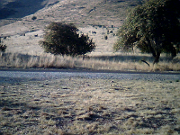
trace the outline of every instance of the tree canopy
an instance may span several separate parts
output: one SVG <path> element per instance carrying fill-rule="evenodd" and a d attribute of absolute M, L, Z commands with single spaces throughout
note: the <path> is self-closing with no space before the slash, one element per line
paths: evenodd
<path fill-rule="evenodd" d="M 45 30 L 44 40 L 39 42 L 44 49 L 46 53 L 47 52 L 57 55 L 58 54 L 65 55 L 69 55 L 73 56 L 78 55 L 83 55 L 94 50 L 95 49 L 95 45 L 93 41 L 88 36 L 83 34 L 81 35 L 77 34 L 78 30 L 74 24 L 67 24 L 59 22 L 53 22 L 47 26 Z"/>
<path fill-rule="evenodd" d="M 178 0 L 148 0 L 143 4 L 136 7 L 129 13 L 123 25 L 118 32 L 119 39 L 118 41 L 114 46 L 115 51 L 122 49 L 126 50 L 131 49 L 135 47 L 139 48 L 142 52 L 151 53 L 153 53 L 152 54 L 154 58 L 154 64 L 158 62 L 159 62 L 160 55 L 162 52 L 169 53 L 170 53 L 172 57 L 175 57 L 180 43 L 180 23 L 179 19 L 180 15 L 180 1 Z"/>

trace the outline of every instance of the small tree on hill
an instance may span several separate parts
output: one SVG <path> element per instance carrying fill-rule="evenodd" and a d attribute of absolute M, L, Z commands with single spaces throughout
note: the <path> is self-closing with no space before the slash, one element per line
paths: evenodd
<path fill-rule="evenodd" d="M 119 37 L 119 38 L 118 42 L 114 45 L 114 49 L 117 50 L 122 49 L 126 50 L 131 49 L 135 47 L 139 48 L 142 52 L 151 53 L 153 54 L 154 60 L 153 64 L 157 63 L 159 62 L 160 54 L 163 52 L 167 53 L 171 53 L 171 57 L 175 57 L 180 43 L 180 24 L 179 20 L 180 14 L 180 1 L 178 0 L 148 0 L 142 5 L 140 5 L 134 8 L 129 14 L 125 22 L 121 28 L 118 33 Z"/>
<path fill-rule="evenodd" d="M 45 28 L 45 33 L 44 40 L 42 41 L 40 41 L 40 45 L 44 48 L 45 52 L 48 52 L 57 55 L 57 54 L 66 55 L 76 56 L 77 55 L 83 55 L 94 50 L 95 49 L 95 45 L 93 41 L 88 36 L 83 34 L 81 35 L 80 35 L 77 33 L 78 29 L 72 24 L 67 24 L 59 22 L 54 22 L 47 26 L 46 30 Z"/>
<path fill-rule="evenodd" d="M 31 18 L 33 21 L 37 19 L 37 18 L 38 17 L 34 16 Z"/>
<path fill-rule="evenodd" d="M 4 46 L 1 40 L 1 36 L 0 38 L 0 50 L 1 52 L 5 52 L 7 47 L 5 44 Z"/>

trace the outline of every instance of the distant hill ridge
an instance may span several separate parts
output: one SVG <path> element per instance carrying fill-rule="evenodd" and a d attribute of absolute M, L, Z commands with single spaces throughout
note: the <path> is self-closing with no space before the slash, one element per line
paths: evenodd
<path fill-rule="evenodd" d="M 11 29 L 12 33 L 10 34 L 18 33 L 20 27 L 21 33 L 23 32 L 34 31 L 39 29 L 43 29 L 46 25 L 53 21 L 58 21 L 70 23 L 74 23 L 76 26 L 81 27 L 89 25 L 100 25 L 113 26 L 118 27 L 122 25 L 122 23 L 126 16 L 127 12 L 126 12 L 128 8 L 131 8 L 139 4 L 143 0 L 85 0 L 0 0 L 0 28 L 1 26 L 0 33 L 7 33 L 7 29 Z M 36 19 L 31 19 L 34 17 Z"/>
<path fill-rule="evenodd" d="M 10 17 L 17 18 L 21 18 L 27 15 L 32 14 L 43 8 L 48 5 L 53 5 L 51 4 L 59 2 L 59 0 L 1 0 L 0 3 L 0 19 L 4 19 Z"/>
<path fill-rule="evenodd" d="M 90 0 L 1 0 L 0 3 L 0 19 L 11 18 L 21 18 L 28 15 L 32 14 L 45 7 L 51 6 L 60 3 L 58 2 L 69 1 L 69 3 L 73 3 L 78 6 L 79 5 L 84 5 L 80 8 L 86 8 L 88 10 L 86 10 L 85 10 L 88 14 L 92 14 L 93 15 L 92 11 L 95 10 L 100 13 L 98 15 L 102 13 L 102 14 L 106 14 L 107 11 L 111 12 L 116 14 L 118 11 L 113 11 L 116 10 L 117 10 L 121 8 L 125 9 L 131 6 L 134 6 L 138 4 L 141 0 L 97 0 L 99 1 L 94 0 L 88 1 Z M 103 11 L 104 9 L 104 13 Z M 94 5 L 95 4 L 97 5 Z M 100 9 L 101 8 L 103 9 Z"/>

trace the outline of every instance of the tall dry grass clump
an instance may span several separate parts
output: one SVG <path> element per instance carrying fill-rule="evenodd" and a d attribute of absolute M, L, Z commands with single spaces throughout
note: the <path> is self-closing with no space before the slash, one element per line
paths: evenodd
<path fill-rule="evenodd" d="M 56 56 L 48 54 L 43 54 L 39 56 L 26 55 L 22 54 L 14 53 L 2 53 L 0 56 L 0 63 L 1 61 L 0 67 L 15 68 L 72 68 L 74 67 L 73 62 L 73 58 L 71 57 Z"/>
<path fill-rule="evenodd" d="M 42 54 L 38 56 L 32 55 L 13 53 L 1 53 L 0 58 L 0 67 L 3 68 L 85 68 L 95 70 L 121 70 L 130 71 L 128 70 L 137 71 L 180 71 L 180 63 L 178 58 L 175 63 L 166 61 L 160 62 L 154 66 L 150 63 L 152 62 L 147 60 L 147 62 L 151 65 L 149 66 L 140 60 L 134 60 L 136 61 L 130 60 L 115 60 L 105 59 L 103 60 L 98 58 L 92 57 L 76 57 L 66 56 L 47 54 Z"/>

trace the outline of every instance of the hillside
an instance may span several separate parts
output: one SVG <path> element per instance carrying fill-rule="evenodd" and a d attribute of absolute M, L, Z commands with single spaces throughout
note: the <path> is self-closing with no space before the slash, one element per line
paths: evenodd
<path fill-rule="evenodd" d="M 77 23 L 78 25 L 87 24 L 98 24 L 107 25 L 112 24 L 117 25 L 119 26 L 121 21 L 125 18 L 127 9 L 138 4 L 141 0 L 98 0 L 100 1 L 92 0 L 70 0 L 72 1 L 66 0 L 30 0 L 32 1 L 26 0 L 1 0 L 0 3 L 0 26 L 2 26 L 11 23 L 15 21 L 20 21 L 27 22 L 31 20 L 32 15 L 36 15 L 38 19 L 34 22 L 31 24 L 35 25 L 39 24 L 44 26 L 44 22 L 45 24 L 51 21 L 63 21 Z"/>
<path fill-rule="evenodd" d="M 4 0 L 0 1 L 0 6 L 1 4 L 0 11 L 0 15 L 1 13 L 0 19 L 9 18 L 7 17 L 11 18 L 9 17 L 17 18 L 21 18 L 29 14 L 31 14 L 35 12 L 44 7 L 45 4 L 41 3 L 44 1 L 42 0 L 37 0 L 39 1 L 34 0 L 28 1 L 29 2 L 22 0 L 24 1 L 16 0 Z"/>
<path fill-rule="evenodd" d="M 30 0 L 32 1 L 24 0 L 1 0 L 0 3 L 0 26 L 8 24 L 16 21 L 21 19 L 22 18 L 31 14 L 33 14 L 39 10 L 44 8 L 45 7 L 50 6 L 58 2 L 58 0 Z"/>
<path fill-rule="evenodd" d="M 141 0 L 80 0 L 30 0 L 32 1 L 26 0 L 0 0 L 0 18 L 4 18 L 0 20 L 0 36 L 3 37 L 11 36 L 12 37 L 3 41 L 8 47 L 7 52 L 29 53 L 29 49 L 33 52 L 40 52 L 42 51 L 38 45 L 38 41 L 42 39 L 43 31 L 42 31 L 46 25 L 53 21 L 59 21 L 75 23 L 76 26 L 80 29 L 82 29 L 82 32 L 87 34 L 92 38 L 93 38 L 97 46 L 96 50 L 100 50 L 103 52 L 109 52 L 112 48 L 114 41 L 116 41 L 116 37 L 109 35 L 108 40 L 104 40 L 104 37 L 107 32 L 107 30 L 103 28 L 97 27 L 96 28 L 91 26 L 100 26 L 105 25 L 106 28 L 113 25 L 114 29 L 112 34 L 116 34 L 115 33 L 118 27 L 122 25 L 122 23 L 126 16 L 126 10 L 133 7 L 140 3 Z M 96 31 L 97 34 L 88 33 L 91 31 Z M 6 9 L 11 12 L 1 12 Z M 102 51 L 102 46 L 109 49 L 103 50 Z M 34 38 L 34 35 L 39 35 L 38 37 Z M 36 19 L 31 19 L 36 16 Z M 31 49 L 37 48 L 34 50 Z M 27 36 L 20 36 L 25 35 Z"/>

